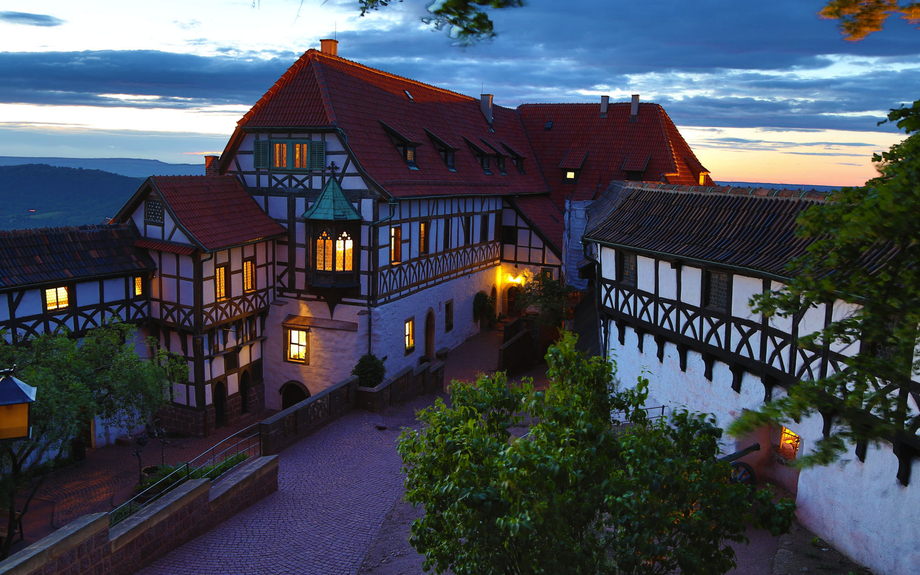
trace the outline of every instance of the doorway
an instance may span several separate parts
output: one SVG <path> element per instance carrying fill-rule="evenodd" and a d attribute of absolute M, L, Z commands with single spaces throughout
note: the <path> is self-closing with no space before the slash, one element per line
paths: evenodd
<path fill-rule="evenodd" d="M 213 400 L 215 411 L 215 428 L 220 428 L 226 426 L 226 401 L 227 397 L 226 388 L 223 382 L 218 382 L 215 386 Z"/>
<path fill-rule="evenodd" d="M 425 354 L 429 359 L 429 361 L 433 361 L 435 356 L 435 315 L 432 309 L 429 308 L 426 316 L 425 327 Z"/>
<path fill-rule="evenodd" d="M 310 392 L 303 385 L 295 381 L 289 381 L 282 386 L 280 390 L 282 398 L 282 411 L 297 404 L 309 398 L 310 396 Z"/>
<path fill-rule="evenodd" d="M 522 310 L 519 310 L 517 306 L 517 301 L 521 292 L 520 288 L 511 285 L 506 292 L 506 315 L 509 317 L 519 317 L 523 315 Z"/>
<path fill-rule="evenodd" d="M 249 399 L 249 393 L 251 385 L 251 380 L 249 372 L 247 371 L 242 374 L 240 386 L 241 414 L 246 414 L 250 412 Z"/>

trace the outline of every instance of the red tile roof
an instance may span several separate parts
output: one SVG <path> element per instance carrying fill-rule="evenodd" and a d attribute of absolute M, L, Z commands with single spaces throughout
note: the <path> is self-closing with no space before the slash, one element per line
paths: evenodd
<path fill-rule="evenodd" d="M 135 246 L 141 248 L 150 249 L 182 255 L 190 255 L 198 251 L 194 247 L 146 239 L 140 239 L 135 242 Z"/>
<path fill-rule="evenodd" d="M 340 128 L 348 137 L 348 143 L 364 171 L 387 193 L 397 197 L 472 194 L 501 195 L 547 193 L 548 188 L 534 159 L 525 160 L 525 174 L 521 174 L 509 163 L 506 175 L 501 175 L 492 162 L 492 175 L 486 175 L 469 146 L 462 145 L 464 138 L 484 149 L 483 138 L 493 143 L 500 140 L 529 158 L 535 157 L 516 110 L 494 106 L 492 130 L 483 115 L 477 99 L 377 70 L 331 55 L 309 49 L 238 123 L 243 130 L 330 126 Z M 416 150 L 417 170 L 410 170 L 391 141 L 380 121 L 385 122 L 408 140 L 422 144 Z M 426 131 L 457 147 L 454 173 L 448 169 Z"/>
<path fill-rule="evenodd" d="M 814 240 L 801 238 L 796 235 L 798 215 L 807 208 L 826 199 L 827 195 L 816 191 L 780 190 L 728 187 L 679 186 L 652 183 L 616 182 L 589 208 L 586 238 L 609 244 L 710 263 L 765 272 L 776 277 L 787 278 L 793 274 L 785 268 L 791 260 L 801 255 Z"/>
<path fill-rule="evenodd" d="M 564 224 L 564 215 L 561 209 L 556 206 L 548 194 L 539 196 L 520 196 L 512 200 L 524 216 L 532 222 L 538 229 L 538 233 L 560 253 L 563 244 Z"/>
<path fill-rule="evenodd" d="M 180 225 L 200 247 L 209 252 L 286 235 L 285 229 L 270 218 L 249 195 L 237 178 L 229 176 L 153 176 L 147 180 L 160 195 Z"/>
<path fill-rule="evenodd" d="M 599 104 L 524 104 L 517 108 L 551 189 L 554 202 L 563 209 L 565 199 L 592 200 L 613 181 L 627 179 L 627 171 L 639 171 L 644 167 L 643 180 L 692 185 L 698 184 L 700 171 L 705 171 L 660 104 L 641 103 L 636 121 L 629 121 L 630 103 L 614 103 L 609 105 L 606 117 L 601 118 Z M 581 155 L 585 150 L 589 151 L 576 181 L 565 181 L 563 170 L 572 168 L 570 157 Z M 711 186 L 712 180 L 706 175 L 703 182 Z M 553 123 L 551 129 L 545 130 L 548 121 Z"/>
<path fill-rule="evenodd" d="M 20 287 L 62 283 L 87 278 L 134 275 L 154 271 L 155 264 L 146 253 L 135 248 L 136 235 L 130 224 L 123 224 L 0 231 L 0 290 Z"/>

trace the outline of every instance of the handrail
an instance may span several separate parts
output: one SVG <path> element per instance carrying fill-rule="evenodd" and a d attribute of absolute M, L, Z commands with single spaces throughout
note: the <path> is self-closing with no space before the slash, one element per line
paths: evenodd
<path fill-rule="evenodd" d="M 220 441 L 189 461 L 179 464 L 174 470 L 121 505 L 109 512 L 110 527 L 125 519 L 159 497 L 165 494 L 188 479 L 198 474 L 206 467 L 213 467 L 203 476 L 213 482 L 225 475 L 248 458 L 261 455 L 261 424 L 256 423 L 237 432 Z M 244 452 L 247 457 L 222 470 L 219 475 L 211 477 L 210 472 L 219 469 L 220 465 Z M 193 463 L 210 454 L 206 462 L 194 468 Z M 232 440 L 237 440 L 233 444 L 225 446 L 218 454 L 214 451 Z M 226 457 L 225 455 L 235 449 L 235 453 Z M 243 437 L 247 432 L 255 431 Z M 245 448 L 240 447 L 245 443 Z"/>

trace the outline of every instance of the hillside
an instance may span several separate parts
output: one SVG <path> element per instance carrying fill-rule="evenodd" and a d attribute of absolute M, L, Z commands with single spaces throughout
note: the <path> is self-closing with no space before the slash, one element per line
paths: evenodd
<path fill-rule="evenodd" d="M 11 166 L 0 166 L 0 229 L 47 227 L 100 223 L 114 215 L 140 186 L 145 178 L 128 177 L 103 171 L 49 166 L 44 164 L 30 164 Z"/>
<path fill-rule="evenodd" d="M 130 177 L 140 177 L 145 178 L 152 175 L 204 175 L 204 160 L 196 164 L 170 164 L 156 160 L 124 158 L 70 158 L 48 157 L 18 157 L 0 156 L 0 166 L 6 166 L 32 164 L 44 164 L 57 167 L 80 168 L 94 170 L 101 170 Z"/>

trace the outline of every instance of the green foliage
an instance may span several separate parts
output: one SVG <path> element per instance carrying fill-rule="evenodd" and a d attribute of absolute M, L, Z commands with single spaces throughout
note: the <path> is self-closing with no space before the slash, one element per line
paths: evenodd
<path fill-rule="evenodd" d="M 49 455 L 56 454 L 52 459 L 59 460 L 65 456 L 69 439 L 81 435 L 90 417 L 97 415 L 107 424 L 131 429 L 146 421 L 155 410 L 166 402 L 169 383 L 187 381 L 187 366 L 184 360 L 157 350 L 151 359 L 144 359 L 137 353 L 136 332 L 134 326 L 114 321 L 87 332 L 81 343 L 64 333 L 47 334 L 13 345 L 0 338 L 0 366 L 17 366 L 16 377 L 38 389 L 31 411 L 32 439 L 0 444 L 0 509 L 10 509 L 18 492 L 28 486 Z M 7 537 L 0 552 L 0 559 L 8 553 L 13 538 Z M 151 340 L 145 343 L 151 347 L 156 342 Z"/>
<path fill-rule="evenodd" d="M 616 390 L 611 365 L 599 358 L 587 359 L 574 349 L 575 337 L 565 333 L 547 356 L 550 391 L 536 393 L 530 384 L 509 387 L 503 374 L 481 376 L 475 385 L 454 381 L 450 408 L 441 401 L 419 414 L 423 429 L 403 433 L 398 448 L 405 464 L 407 501 L 425 506 L 425 516 L 413 523 L 411 543 L 426 556 L 425 568 L 441 573 L 450 568 L 456 575 L 563 573 L 592 575 L 607 573 L 665 574 L 679 567 L 685 574 L 722 573 L 733 565 L 734 552 L 721 544 L 724 540 L 743 541 L 746 519 L 779 530 L 789 527 L 792 504 L 773 504 L 768 493 L 758 494 L 752 507 L 748 487 L 729 483 L 730 466 L 715 459 L 721 431 L 702 415 L 681 414 L 670 423 L 651 423 L 642 408 L 648 383 L 642 379 L 634 390 Z M 510 429 L 524 425 L 531 416 L 529 433 L 519 438 Z M 611 412 L 617 414 L 618 427 L 611 426 Z"/>
<path fill-rule="evenodd" d="M 522 289 L 516 304 L 521 311 L 530 308 L 537 308 L 539 315 L 536 322 L 545 325 L 555 327 L 561 326 L 565 316 L 569 289 L 562 280 L 553 279 L 549 273 L 542 272 L 523 285 Z"/>
<path fill-rule="evenodd" d="M 916 362 L 917 327 L 920 321 L 920 221 L 920 111 L 920 100 L 910 107 L 892 110 L 888 118 L 911 136 L 874 159 L 880 175 L 859 188 L 845 188 L 828 202 L 809 208 L 799 219 L 802 236 L 816 238 L 805 256 L 792 263 L 794 278 L 781 290 L 754 299 L 756 309 L 768 315 L 798 316 L 817 304 L 842 301 L 852 305 L 850 311 L 823 330 L 800 338 L 800 346 L 819 350 L 823 345 L 845 346 L 852 355 L 846 359 L 846 369 L 820 380 L 801 382 L 791 388 L 789 394 L 744 415 L 729 430 L 738 436 L 765 424 L 781 423 L 818 413 L 833 414 L 835 423 L 829 435 L 818 442 L 815 451 L 797 460 L 798 465 L 826 464 L 837 459 L 849 443 L 890 439 L 901 433 L 915 434 L 920 424 L 920 416 L 910 410 L 909 396 L 918 392 L 909 375 L 920 373 L 920 363 Z"/>
<path fill-rule="evenodd" d="M 383 380 L 386 373 L 386 369 L 383 361 L 376 357 L 376 355 L 368 353 L 362 356 L 354 368 L 351 373 L 359 378 L 359 385 L 363 387 L 373 388 L 380 384 Z"/>
<path fill-rule="evenodd" d="M 484 291 L 479 291 L 474 295 L 473 304 L 473 315 L 474 321 L 486 320 L 490 326 L 494 325 L 496 321 L 495 307 L 496 303 L 495 298 L 488 295 Z"/>
<path fill-rule="evenodd" d="M 901 19 L 914 23 L 920 22 L 920 2 L 903 2 L 899 0 L 830 0 L 827 4 L 819 13 L 821 18 L 839 20 L 838 26 L 845 39 L 851 41 L 857 41 L 865 38 L 868 34 L 882 30 L 884 23 L 890 15 L 900 14 Z"/>
<path fill-rule="evenodd" d="M 429 10 L 430 17 L 422 20 L 437 30 L 447 29 L 451 37 L 457 39 L 460 44 L 468 44 L 494 37 L 493 23 L 486 13 L 485 8 L 500 9 L 524 6 L 523 0 L 447 0 L 440 2 L 435 2 Z M 392 0 L 359 0 L 362 17 L 370 10 L 375 10 L 389 5 Z"/>

